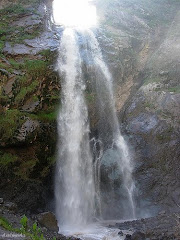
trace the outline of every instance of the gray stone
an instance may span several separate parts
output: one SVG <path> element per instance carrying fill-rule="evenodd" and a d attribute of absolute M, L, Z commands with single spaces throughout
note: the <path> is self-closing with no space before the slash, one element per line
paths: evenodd
<path fill-rule="evenodd" d="M 5 48 L 4 46 L 3 52 L 8 54 L 15 55 L 23 55 L 32 54 L 34 55 L 43 50 L 48 49 L 52 50 L 53 51 L 57 49 L 59 45 L 59 40 L 55 33 L 56 32 L 48 31 L 44 31 L 40 36 L 33 39 L 28 39 L 24 40 L 24 43 L 26 44 L 16 44 L 12 45 L 8 42 L 5 43 Z"/>
<path fill-rule="evenodd" d="M 24 44 L 14 44 L 13 46 L 9 44 L 11 43 L 7 42 L 6 41 L 3 51 L 5 53 L 13 55 L 20 55 L 35 54 L 37 53 L 37 50 L 32 48 L 32 47 L 27 46 Z"/>
<path fill-rule="evenodd" d="M 145 234 L 139 231 L 137 231 L 133 233 L 131 237 L 131 240 L 145 240 L 146 239 Z"/>
<path fill-rule="evenodd" d="M 49 230 L 54 231 L 58 231 L 59 227 L 58 229 L 57 221 L 55 215 L 51 212 L 46 212 L 39 214 L 37 217 L 37 219 L 41 226 L 42 225 L 44 227 L 45 227 Z"/>
<path fill-rule="evenodd" d="M 147 113 L 143 113 L 139 114 L 136 118 L 132 119 L 132 120 L 130 124 L 130 127 L 131 131 L 135 133 L 139 132 L 146 133 L 150 132 L 153 128 L 157 126 L 158 122 L 157 116 L 155 115 L 151 115 Z"/>
<path fill-rule="evenodd" d="M 17 209 L 17 205 L 15 203 L 11 202 L 6 202 L 4 205 L 5 208 L 10 211 L 16 211 Z"/>
<path fill-rule="evenodd" d="M 18 135 L 16 137 L 17 140 L 22 142 L 26 140 L 26 138 L 30 136 L 30 134 L 34 132 L 38 127 L 39 126 L 39 122 L 36 120 L 32 120 L 28 118 L 27 119 L 25 122 L 18 131 L 19 131 Z"/>
<path fill-rule="evenodd" d="M 36 25 L 38 25 L 42 23 L 42 19 L 37 15 L 26 15 L 15 21 L 14 21 L 12 25 L 15 26 L 24 27 L 28 27 L 28 26 L 32 27 Z"/>
<path fill-rule="evenodd" d="M 127 234 L 124 240 L 131 240 L 131 235 L 129 234 Z"/>
<path fill-rule="evenodd" d="M 4 69 L 0 69 L 0 73 L 5 74 L 3 75 L 9 76 L 9 72 L 8 71 Z"/>
<path fill-rule="evenodd" d="M 3 204 L 4 203 L 4 199 L 2 198 L 0 198 L 0 204 Z"/>

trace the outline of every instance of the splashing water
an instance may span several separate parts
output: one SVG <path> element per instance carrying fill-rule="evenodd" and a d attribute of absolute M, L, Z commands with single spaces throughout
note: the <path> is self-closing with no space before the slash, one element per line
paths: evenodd
<path fill-rule="evenodd" d="M 116 113 L 112 79 L 111 75 L 103 59 L 98 42 L 94 34 L 91 30 L 87 30 L 86 33 L 87 34 L 86 38 L 88 42 L 88 47 L 90 48 L 91 58 L 93 59 L 96 73 L 96 88 L 97 94 L 99 101 L 99 110 L 102 117 L 103 125 L 103 129 L 100 130 L 102 135 L 106 132 L 112 136 L 112 144 L 116 147 L 118 152 L 121 157 L 118 164 L 119 170 L 122 174 L 123 178 L 123 182 L 126 192 L 128 199 L 127 204 L 131 210 L 128 212 L 129 218 L 135 218 L 135 208 L 133 199 L 133 195 L 135 186 L 132 177 L 133 166 L 132 165 L 132 161 L 127 144 L 125 140 L 120 131 L 118 119 Z M 108 125 L 106 130 L 105 123 Z M 101 140 L 103 142 L 103 136 Z M 104 120 L 103 118 L 104 114 Z"/>
<path fill-rule="evenodd" d="M 127 198 L 127 205 L 130 210 L 130 214 L 129 218 L 135 218 L 135 208 L 133 198 L 134 185 L 132 177 L 133 166 L 127 144 L 120 131 L 118 119 L 116 114 L 112 78 L 110 73 L 103 59 L 99 45 L 95 35 L 90 28 L 94 23 L 89 20 L 87 24 L 80 24 L 79 20 L 75 21 L 63 18 L 63 9 L 60 9 L 61 17 L 56 21 L 57 25 L 63 22 L 66 27 L 63 33 L 59 50 L 59 57 L 57 66 L 60 76 L 62 76 L 62 91 L 61 96 L 62 102 L 58 120 L 58 133 L 59 137 L 58 148 L 58 157 L 57 161 L 55 185 L 56 205 L 56 214 L 59 226 L 61 232 L 74 232 L 92 231 L 87 228 L 92 223 L 95 216 L 95 211 L 100 216 L 102 211 L 101 206 L 100 172 L 101 168 L 101 161 L 103 154 L 103 147 L 101 147 L 98 155 L 93 164 L 93 160 L 90 149 L 88 113 L 84 93 L 86 87 L 82 75 L 82 60 L 79 47 L 78 36 L 82 36 L 86 39 L 88 48 L 86 50 L 86 54 L 93 62 L 96 79 L 95 83 L 99 104 L 99 110 L 104 127 L 104 129 L 99 129 L 99 139 L 93 139 L 94 143 L 94 151 L 97 151 L 96 146 L 98 144 L 103 146 L 106 137 L 110 138 L 113 147 L 115 147 L 120 157 L 118 167 L 123 177 L 123 183 Z M 102 228 L 103 233 L 97 238 L 97 231 L 95 234 L 96 238 L 92 236 L 89 238 L 84 235 L 84 239 L 103 239 L 107 228 Z M 65 4 L 65 0 L 61 0 L 60 2 Z M 57 18 L 57 5 L 55 14 Z M 117 239 L 111 236 L 109 239 Z M 77 15 L 77 11 L 73 16 Z"/>
<path fill-rule="evenodd" d="M 62 107 L 58 121 L 58 131 L 60 139 L 60 144 L 61 146 L 59 150 L 56 177 L 56 187 L 55 191 L 56 197 L 56 214 L 61 227 L 61 229 L 70 226 L 75 229 L 82 228 L 92 217 L 94 209 L 94 187 L 92 167 L 92 158 L 90 153 L 89 140 L 89 127 L 87 109 L 84 98 L 83 92 L 85 87 L 81 77 L 81 64 L 79 52 L 76 40 L 75 32 L 71 29 L 66 28 L 64 31 L 61 42 L 60 50 L 62 59 L 59 59 L 59 70 L 65 74 L 62 86 Z"/>

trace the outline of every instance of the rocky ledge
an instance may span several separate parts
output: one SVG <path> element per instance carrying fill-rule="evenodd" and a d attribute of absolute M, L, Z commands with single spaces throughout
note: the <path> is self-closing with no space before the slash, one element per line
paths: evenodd
<path fill-rule="evenodd" d="M 140 219 L 138 220 L 128 221 L 120 223 L 117 223 L 113 226 L 109 226 L 112 227 L 116 227 L 120 229 L 119 235 L 122 236 L 126 235 L 125 236 L 125 240 L 176 240 L 180 239 L 180 215 L 177 213 L 171 215 L 167 215 L 165 211 L 154 217 Z M 127 231 L 127 230 L 133 234 L 124 234 L 123 231 Z"/>

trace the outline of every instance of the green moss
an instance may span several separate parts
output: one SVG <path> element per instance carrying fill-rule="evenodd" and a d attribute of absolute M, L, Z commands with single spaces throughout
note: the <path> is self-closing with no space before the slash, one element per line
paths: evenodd
<path fill-rule="evenodd" d="M 41 1 L 20 1 L 16 4 L 12 4 L 5 8 L 0 10 L 0 53 L 1 55 L 4 47 L 5 41 L 7 41 L 12 45 L 19 43 L 24 43 L 25 38 L 26 39 L 32 39 L 38 36 L 42 30 L 42 24 L 37 25 L 33 27 L 33 31 L 31 32 L 30 33 L 26 27 L 12 26 L 12 22 L 17 19 L 18 19 L 20 15 L 23 15 L 29 13 L 34 13 L 34 10 L 33 10 L 29 8 L 30 6 L 34 8 L 36 2 L 36 4 Z"/>
<path fill-rule="evenodd" d="M 163 133 L 159 134 L 156 135 L 157 140 L 161 142 L 169 142 L 171 139 L 171 134 L 173 133 L 174 129 L 172 126 L 169 126 Z"/>
<path fill-rule="evenodd" d="M 94 103 L 95 99 L 95 94 L 93 93 L 86 93 L 85 96 L 86 99 L 88 104 Z"/>
<path fill-rule="evenodd" d="M 148 85 L 149 83 L 153 83 L 157 82 L 155 83 L 161 82 L 161 79 L 157 77 L 153 77 L 155 78 L 149 78 L 145 79 L 144 84 L 144 85 Z"/>
<path fill-rule="evenodd" d="M 55 121 L 57 118 L 58 112 L 56 111 L 48 113 L 45 112 L 42 112 L 37 114 L 37 119 L 41 121 L 49 121 L 47 122 Z"/>
<path fill-rule="evenodd" d="M 36 80 L 32 82 L 29 86 L 25 87 L 21 87 L 20 92 L 16 95 L 15 100 L 16 104 L 18 104 L 24 101 L 24 100 L 27 95 L 31 95 L 37 88 L 39 84 L 40 83 Z"/>
<path fill-rule="evenodd" d="M 47 162 L 51 165 L 53 165 L 56 161 L 56 156 L 55 155 L 47 158 Z"/>
<path fill-rule="evenodd" d="M 1 151 L 0 153 L 0 166 L 8 166 L 8 165 L 17 161 L 18 157 L 9 153 L 7 153 L 1 154 Z"/>
<path fill-rule="evenodd" d="M 50 49 L 46 49 L 39 52 L 39 54 L 40 54 L 46 58 L 47 61 L 51 55 L 51 50 Z"/>
<path fill-rule="evenodd" d="M 19 176 L 20 178 L 25 180 L 29 179 L 29 176 L 33 170 L 38 161 L 38 159 L 32 159 L 34 160 L 29 160 L 21 163 L 19 167 L 18 167 L 16 172 L 15 170 L 15 175 Z"/>
<path fill-rule="evenodd" d="M 169 88 L 168 90 L 169 92 L 180 93 L 180 86 L 176 86 L 176 87 Z"/>
<path fill-rule="evenodd" d="M 6 69 L 7 65 L 6 65 L 2 63 L 0 63 L 0 68 Z"/>
<path fill-rule="evenodd" d="M 18 0 L 19 4 L 24 4 L 34 6 L 38 5 L 42 2 L 44 1 L 42 0 L 19 0 L 19 2 Z"/>
<path fill-rule="evenodd" d="M 15 132 L 19 126 L 21 126 L 24 121 L 23 116 L 22 118 L 23 114 L 21 112 L 15 109 L 11 110 L 7 110 L 3 113 L 0 116 L 0 140 L 3 141 L 7 141 L 14 137 Z"/>
<path fill-rule="evenodd" d="M 150 109 L 156 109 L 155 105 L 151 103 L 147 102 L 144 104 L 144 107 L 146 107 Z"/>
<path fill-rule="evenodd" d="M 3 42 L 1 38 L 0 43 L 0 54 L 2 54 L 4 46 L 5 42 L 4 44 L 4 40 Z"/>
<path fill-rule="evenodd" d="M 35 102 L 39 101 L 39 100 L 38 96 L 33 96 L 33 101 Z"/>
<path fill-rule="evenodd" d="M 41 60 L 27 60 L 25 63 L 25 68 L 28 74 L 32 76 L 34 78 L 42 77 L 46 75 L 47 65 L 47 63 Z"/>
<path fill-rule="evenodd" d="M 24 40 L 29 39 L 33 39 L 39 36 L 41 31 L 42 31 L 42 30 L 41 26 L 37 26 L 33 28 L 33 32 L 31 33 L 30 33 L 26 31 L 26 28 L 22 27 L 15 27 L 15 31 L 16 30 L 15 32 L 13 27 L 13 32 L 11 28 L 10 30 L 10 32 L 9 37 L 8 35 L 7 39 L 12 45 L 17 44 L 24 43 Z"/>
<path fill-rule="evenodd" d="M 22 68 L 22 63 L 20 63 L 13 59 L 9 59 L 9 61 L 11 65 L 14 69 L 18 69 L 18 70 Z"/>
<path fill-rule="evenodd" d="M 30 11 L 22 6 L 24 5 L 18 4 L 11 4 L 5 8 L 0 10 L 0 14 L 17 14 L 15 15 L 23 14 L 28 12 Z"/>

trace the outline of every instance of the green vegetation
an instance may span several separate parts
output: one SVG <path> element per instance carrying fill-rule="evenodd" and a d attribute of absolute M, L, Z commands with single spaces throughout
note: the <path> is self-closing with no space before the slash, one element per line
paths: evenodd
<path fill-rule="evenodd" d="M 95 99 L 95 94 L 93 93 L 86 93 L 85 96 L 86 99 L 88 104 L 90 104 L 94 103 Z"/>
<path fill-rule="evenodd" d="M 0 115 L 0 137 L 1 141 L 7 141 L 12 138 L 14 137 L 15 132 L 19 126 L 21 126 L 24 121 L 23 114 L 19 111 L 17 109 L 13 109 L 11 110 L 7 110 Z"/>
<path fill-rule="evenodd" d="M 171 134 L 173 133 L 174 129 L 172 126 L 169 126 L 163 133 L 159 134 L 156 135 L 157 140 L 159 140 L 161 142 L 169 142 L 171 139 Z"/>
<path fill-rule="evenodd" d="M 9 100 L 8 96 L 6 96 L 2 90 L 2 88 L 0 88 L 0 100 L 1 104 L 5 104 L 4 105 L 9 102 Z"/>
<path fill-rule="evenodd" d="M 40 24 L 31 27 L 34 27 L 30 29 L 30 32 L 28 28 L 20 26 L 12 25 L 13 22 L 21 16 L 28 13 L 34 13 L 34 10 L 33 10 L 28 7 L 32 6 L 33 7 L 41 1 L 37 0 L 32 1 L 34 0 L 29 1 L 27 0 L 25 1 L 19 0 L 19 2 L 15 4 L 11 4 L 3 9 L 0 9 L 0 53 L 2 56 L 2 51 L 4 47 L 5 41 L 7 41 L 13 45 L 19 43 L 23 43 L 25 39 L 32 39 L 38 36 L 42 30 L 42 25 Z"/>
<path fill-rule="evenodd" d="M 45 237 L 43 236 L 41 228 L 40 229 L 35 221 L 32 225 L 33 226 L 29 226 L 28 223 L 28 219 L 25 215 L 21 218 L 20 222 L 21 226 L 20 228 L 14 228 L 10 222 L 5 218 L 4 217 L 0 217 L 0 226 L 1 226 L 5 229 L 11 232 L 17 233 L 18 234 L 22 234 L 28 238 L 28 239 L 33 240 L 45 240 Z M 52 240 L 56 240 L 56 238 L 54 236 Z"/>
<path fill-rule="evenodd" d="M 48 61 L 52 58 L 51 57 L 52 53 L 50 49 L 46 49 L 39 52 L 39 54 L 41 54 L 44 58 L 45 56 L 45 60 Z"/>
<path fill-rule="evenodd" d="M 169 88 L 168 90 L 169 92 L 180 93 L 180 86 L 176 86 L 176 87 Z"/>
<path fill-rule="evenodd" d="M 52 112 L 48 112 L 50 113 L 46 112 L 41 112 L 36 115 L 37 119 L 41 121 L 46 121 L 44 122 L 48 121 L 47 122 L 55 121 L 57 118 L 58 112 L 56 111 Z"/>
<path fill-rule="evenodd" d="M 22 68 L 22 63 L 20 63 L 13 59 L 9 59 L 9 62 L 13 68 L 18 70 Z"/>
<path fill-rule="evenodd" d="M 42 2 L 44 1 L 42 0 L 18 0 L 19 5 L 20 4 L 24 4 L 28 5 L 35 6 L 41 3 Z"/>
<path fill-rule="evenodd" d="M 20 165 L 15 172 L 15 175 L 20 177 L 20 178 L 24 180 L 28 180 L 30 175 L 38 161 L 38 159 L 35 159 L 31 160 L 23 161 Z"/>
<path fill-rule="evenodd" d="M 7 219 L 1 216 L 0 217 L 0 226 L 1 226 L 5 229 L 9 231 L 17 232 L 16 231 L 18 230 L 12 227 L 12 224 L 9 223 Z"/>
<path fill-rule="evenodd" d="M 148 85 L 150 83 L 156 83 L 161 82 L 161 79 L 157 77 L 153 77 L 155 78 L 146 78 L 144 82 L 144 85 Z"/>
<path fill-rule="evenodd" d="M 17 156 L 13 155 L 10 153 L 4 153 L 0 152 L 0 166 L 6 167 L 10 165 L 12 163 L 16 162 L 18 158 Z"/>
<path fill-rule="evenodd" d="M 39 84 L 40 83 L 36 80 L 37 81 L 33 81 L 29 86 L 25 87 L 22 86 L 21 90 L 20 88 L 20 91 L 15 98 L 16 105 L 17 104 L 22 103 L 24 101 L 25 97 L 31 94 L 35 91 Z"/>
<path fill-rule="evenodd" d="M 155 105 L 149 102 L 146 102 L 144 105 L 144 107 L 146 107 L 150 109 L 156 109 Z"/>
<path fill-rule="evenodd" d="M 36 78 L 45 76 L 46 74 L 47 67 L 47 63 L 45 61 L 41 60 L 28 60 L 26 61 L 24 66 L 27 72 L 32 78 Z"/>
<path fill-rule="evenodd" d="M 5 8 L 0 10 L 0 13 L 3 14 L 13 14 L 18 15 L 23 14 L 29 12 L 29 10 L 24 8 L 23 5 L 19 4 L 11 4 Z"/>
<path fill-rule="evenodd" d="M 4 41 L 0 40 L 0 54 L 1 56 L 3 51 L 4 45 L 5 44 Z M 0 37 L 0 39 L 1 39 L 1 38 Z"/>

